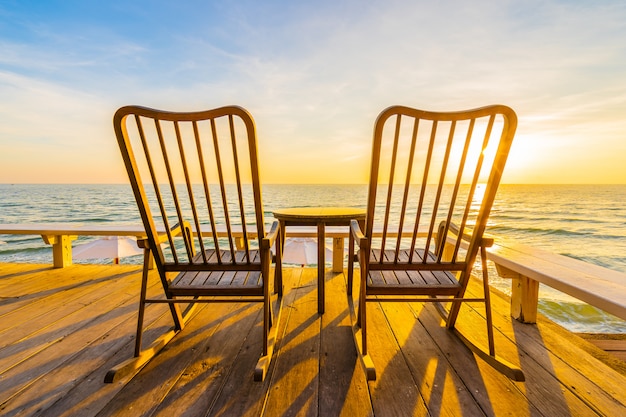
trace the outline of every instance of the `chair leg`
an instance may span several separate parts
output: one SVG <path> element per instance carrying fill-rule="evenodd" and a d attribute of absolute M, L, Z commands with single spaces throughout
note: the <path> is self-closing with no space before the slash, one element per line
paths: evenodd
<path fill-rule="evenodd" d="M 263 305 L 263 352 L 262 356 L 266 356 L 268 352 L 268 339 L 269 333 L 271 326 L 271 305 L 270 307 L 271 301 L 269 295 L 269 291 L 267 287 L 266 287 L 264 300 Z"/>
<path fill-rule="evenodd" d="M 482 266 L 483 286 L 484 295 L 485 303 L 485 310 L 487 329 L 489 349 L 489 353 L 491 356 L 495 356 L 495 346 L 493 329 L 493 325 L 491 305 L 489 283 L 488 273 L 487 266 L 487 256 L 485 247 L 481 246 L 481 262 Z"/>
<path fill-rule="evenodd" d="M 278 330 L 282 308 L 283 301 L 282 286 L 282 278 L 280 283 L 281 288 L 277 293 L 276 301 L 277 305 L 275 309 L 272 308 L 272 292 L 267 284 L 269 281 L 269 254 L 265 263 L 268 267 L 264 267 L 262 272 L 264 283 L 263 320 L 263 352 L 257 363 L 254 373 L 254 381 L 263 381 L 266 375 L 270 365 L 278 334 Z"/>
<path fill-rule="evenodd" d="M 365 374 L 367 380 L 370 381 L 376 380 L 376 371 L 372 359 L 367 353 L 366 314 L 365 284 L 363 279 L 361 282 L 361 287 L 359 291 L 358 310 L 355 306 L 352 294 L 348 294 L 347 297 L 351 322 L 351 328 L 355 347 Z M 362 268 L 360 272 L 364 272 Z"/>
<path fill-rule="evenodd" d="M 144 251 L 144 264 L 142 272 L 142 278 L 141 285 L 139 306 L 137 327 L 135 345 L 135 349 L 134 356 L 137 357 L 140 355 L 141 351 L 143 324 L 145 310 L 148 276 L 148 270 L 150 259 L 150 250 L 146 248 Z"/>
<path fill-rule="evenodd" d="M 451 326 L 447 327 L 455 333 L 455 334 L 467 347 L 481 358 L 488 364 L 498 371 L 514 381 L 525 381 L 525 377 L 523 371 L 516 366 L 502 358 L 496 356 L 490 298 L 490 293 L 488 279 L 486 248 L 482 247 L 480 252 L 483 272 L 483 285 L 485 309 L 485 316 L 487 328 L 488 344 L 488 353 L 482 348 L 478 346 L 464 336 L 458 329 L 454 328 L 454 321 Z M 454 304 L 450 311 L 451 315 L 455 306 Z M 458 307 L 456 310 L 458 316 Z M 456 315 L 453 317 L 456 319 Z"/>
<path fill-rule="evenodd" d="M 134 356 L 112 368 L 105 376 L 104 383 L 113 383 L 127 376 L 135 374 L 163 349 L 184 326 L 185 321 L 193 314 L 195 305 L 187 309 L 184 315 L 182 314 L 178 304 L 171 303 L 169 306 L 174 320 L 174 328 L 159 337 L 147 348 L 142 350 L 142 339 L 145 310 L 147 295 L 148 278 L 150 263 L 150 253 L 149 249 L 144 249 L 144 265 L 142 273 L 142 280 L 137 325 Z"/>
<path fill-rule="evenodd" d="M 282 311 L 283 299 L 283 295 L 277 296 L 275 312 L 272 321 L 272 325 L 266 327 L 266 323 L 264 321 L 264 353 L 259 359 L 255 368 L 254 375 L 254 380 L 259 382 L 264 380 L 270 365 L 277 339 L 279 325 Z M 266 301 L 271 303 L 271 300 Z"/>

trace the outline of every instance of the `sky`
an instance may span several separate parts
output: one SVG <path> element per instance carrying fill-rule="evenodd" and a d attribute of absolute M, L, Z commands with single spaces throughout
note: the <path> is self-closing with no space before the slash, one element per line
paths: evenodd
<path fill-rule="evenodd" d="M 626 183 L 626 3 L 622 0 L 427 1 L 417 0 L 216 1 L 106 0 L 56 1 L 0 0 L 0 183 L 124 183 L 128 182 L 113 132 L 112 117 L 116 109 L 128 103 L 175 111 L 208 109 L 236 103 L 253 114 L 258 130 L 262 183 L 367 183 L 373 122 L 383 109 L 395 103 L 427 110 L 462 110 L 496 103 L 510 105 L 518 115 L 518 130 L 502 182 L 534 184 Z"/>

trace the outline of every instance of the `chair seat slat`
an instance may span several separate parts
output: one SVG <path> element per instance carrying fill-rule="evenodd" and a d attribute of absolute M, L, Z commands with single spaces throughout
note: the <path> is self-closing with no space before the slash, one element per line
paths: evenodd
<path fill-rule="evenodd" d="M 257 287 L 262 288 L 262 280 L 260 271 L 215 271 L 198 273 L 194 271 L 180 273 L 170 284 L 170 289 L 174 295 L 178 290 L 194 288 L 200 292 L 204 289 L 211 291 L 220 288 L 252 288 Z"/>

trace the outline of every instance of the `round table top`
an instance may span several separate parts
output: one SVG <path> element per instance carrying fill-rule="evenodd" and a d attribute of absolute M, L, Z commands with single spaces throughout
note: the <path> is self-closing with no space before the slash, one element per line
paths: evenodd
<path fill-rule="evenodd" d="M 345 207 L 303 207 L 299 208 L 290 208 L 280 209 L 273 211 L 274 217 L 278 220 L 288 220 L 292 221 L 297 220 L 348 220 L 352 219 L 361 220 L 365 218 L 366 213 L 365 209 Z"/>

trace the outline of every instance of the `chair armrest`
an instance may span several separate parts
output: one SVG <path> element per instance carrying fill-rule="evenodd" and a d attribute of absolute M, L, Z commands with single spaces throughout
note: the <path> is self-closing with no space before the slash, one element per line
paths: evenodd
<path fill-rule="evenodd" d="M 357 245 L 361 248 L 362 246 L 367 240 L 363 233 L 357 220 L 354 219 L 350 221 L 350 230 L 351 236 L 355 241 Z"/>
<path fill-rule="evenodd" d="M 262 246 L 266 249 L 270 249 L 274 244 L 279 235 L 280 229 L 280 224 L 278 221 L 274 221 L 271 226 L 270 230 L 262 240 Z"/>
<path fill-rule="evenodd" d="M 182 228 L 179 222 L 170 228 L 170 232 L 172 236 L 176 236 L 180 235 L 184 231 L 190 232 L 190 226 L 188 222 L 184 222 Z M 147 237 L 143 237 L 145 238 L 137 239 L 137 246 L 143 249 L 149 248 L 148 241 Z M 159 233 L 158 237 L 157 246 L 167 241 L 168 233 Z"/>
<path fill-rule="evenodd" d="M 481 242 L 479 242 L 480 246 L 489 247 L 493 246 L 494 242 L 494 237 L 484 232 Z M 466 228 L 461 236 L 460 236 L 462 240 L 469 242 L 471 239 L 471 234 L 472 230 L 467 228 Z M 450 223 L 449 230 L 456 235 L 459 236 L 460 229 L 459 226 L 454 223 Z M 440 231 L 444 227 L 446 222 L 442 221 L 440 224 L 439 229 Z"/>

